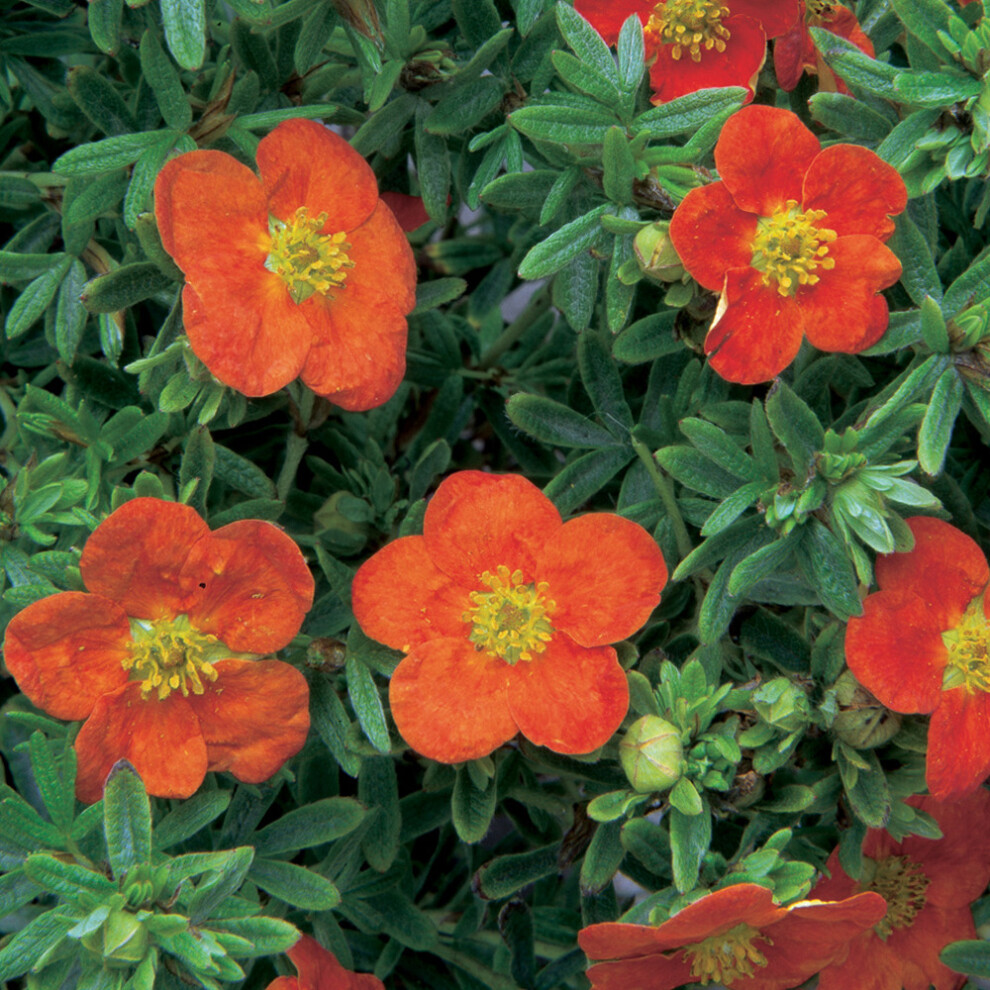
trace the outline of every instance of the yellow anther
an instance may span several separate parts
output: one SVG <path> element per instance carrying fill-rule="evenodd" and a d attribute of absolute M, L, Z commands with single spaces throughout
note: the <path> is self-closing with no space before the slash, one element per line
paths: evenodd
<path fill-rule="evenodd" d="M 325 234 L 321 232 L 327 220 L 326 212 L 310 219 L 306 207 L 299 207 L 288 221 L 282 221 L 272 217 L 269 222 L 270 246 L 265 268 L 282 277 L 294 302 L 300 303 L 317 293 L 327 295 L 343 286 L 349 269 L 355 266 L 346 252 L 350 249 L 344 232 Z"/>
<path fill-rule="evenodd" d="M 205 690 L 203 679 L 215 681 L 218 675 L 209 658 L 231 654 L 215 636 L 201 633 L 191 627 L 185 615 L 172 620 L 145 621 L 132 620 L 132 641 L 129 645 L 129 655 L 122 663 L 125 670 L 131 672 L 132 678 L 141 682 L 142 697 L 147 699 L 154 691 L 160 700 L 164 700 L 174 691 L 180 691 L 186 698 L 189 694 L 202 695 Z"/>
<path fill-rule="evenodd" d="M 691 963 L 691 972 L 696 981 L 704 985 L 715 983 L 730 985 L 733 980 L 752 977 L 757 967 L 765 967 L 768 961 L 755 943 L 757 940 L 772 944 L 768 937 L 747 924 L 741 924 L 726 932 L 709 938 L 699 943 L 685 948 L 684 953 Z"/>
<path fill-rule="evenodd" d="M 930 880 L 919 864 L 906 856 L 889 856 L 880 860 L 864 859 L 863 876 L 858 886 L 859 891 L 874 891 L 882 895 L 887 902 L 888 908 L 884 918 L 874 926 L 875 932 L 883 938 L 888 937 L 894 930 L 909 927 L 926 903 L 926 893 Z"/>
<path fill-rule="evenodd" d="M 835 267 L 835 260 L 829 256 L 828 244 L 836 240 L 837 234 L 832 230 L 818 225 L 827 217 L 823 210 L 809 210 L 802 213 L 796 200 L 788 200 L 784 208 L 778 210 L 770 217 L 760 217 L 752 246 L 753 250 L 752 265 L 762 272 L 762 283 L 767 286 L 775 285 L 780 295 L 791 296 L 801 287 L 816 285 L 821 277 L 815 273 L 818 269 L 829 270 Z"/>
<path fill-rule="evenodd" d="M 943 690 L 964 686 L 970 694 L 979 691 L 990 692 L 990 627 L 984 614 L 983 599 L 981 595 L 970 603 L 960 621 L 954 629 L 943 632 L 942 637 L 950 658 L 943 674 Z"/>
<path fill-rule="evenodd" d="M 718 0 L 667 0 L 667 2 L 656 4 L 644 30 L 658 43 L 672 45 L 671 56 L 678 61 L 686 51 L 693 62 L 700 62 L 702 50 L 723 52 L 731 32 L 721 23 L 730 13 L 728 5 Z"/>

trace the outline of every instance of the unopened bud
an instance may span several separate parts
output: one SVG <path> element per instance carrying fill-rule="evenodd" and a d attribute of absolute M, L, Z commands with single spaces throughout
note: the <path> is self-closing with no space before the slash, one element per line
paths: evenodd
<path fill-rule="evenodd" d="M 372 40 L 381 40 L 381 27 L 377 11 L 372 0 L 331 0 L 333 6 L 341 18 L 355 30 Z"/>
<path fill-rule="evenodd" d="M 840 676 L 835 686 L 835 696 L 840 710 L 833 720 L 832 727 L 836 734 L 842 741 L 856 749 L 871 749 L 885 744 L 899 731 L 902 721 L 901 715 L 886 709 L 870 692 L 857 682 L 852 672 L 847 670 Z"/>
<path fill-rule="evenodd" d="M 669 283 L 681 281 L 685 274 L 685 269 L 669 237 L 669 222 L 656 222 L 639 230 L 634 239 L 633 246 L 637 261 L 642 271 L 649 277 L 661 282 Z"/>
<path fill-rule="evenodd" d="M 126 967 L 141 961 L 148 950 L 148 934 L 142 922 L 133 914 L 121 909 L 114 909 L 98 929 L 83 937 L 82 942 L 87 949 L 103 957 L 104 965 L 110 968 Z"/>
<path fill-rule="evenodd" d="M 668 790 L 682 775 L 684 766 L 684 752 L 679 729 L 658 716 L 648 715 L 636 721 L 629 729 L 619 746 L 620 761 L 630 783 L 637 792 L 646 793 Z"/>

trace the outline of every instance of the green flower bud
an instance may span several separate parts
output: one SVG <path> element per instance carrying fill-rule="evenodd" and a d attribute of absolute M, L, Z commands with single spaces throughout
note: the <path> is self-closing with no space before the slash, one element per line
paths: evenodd
<path fill-rule="evenodd" d="M 885 708 L 872 694 L 857 682 L 852 672 L 847 670 L 840 677 L 835 685 L 835 696 L 840 709 L 831 726 L 839 739 L 856 749 L 871 749 L 885 744 L 899 731 L 902 721 L 902 716 Z"/>
<path fill-rule="evenodd" d="M 634 238 L 633 247 L 637 261 L 644 274 L 655 280 L 666 283 L 679 282 L 684 278 L 685 270 L 681 261 L 669 238 L 669 222 L 656 222 L 641 229 Z"/>
<path fill-rule="evenodd" d="M 141 921 L 132 913 L 116 908 L 98 929 L 83 937 L 82 944 L 92 952 L 103 957 L 105 966 L 112 968 L 126 967 L 143 960 L 148 948 L 148 933 Z"/>
<path fill-rule="evenodd" d="M 679 730 L 674 726 L 658 716 L 648 715 L 639 719 L 631 726 L 619 746 L 620 762 L 634 790 L 643 793 L 663 791 L 669 788 L 681 777 L 684 767 L 684 752 Z"/>

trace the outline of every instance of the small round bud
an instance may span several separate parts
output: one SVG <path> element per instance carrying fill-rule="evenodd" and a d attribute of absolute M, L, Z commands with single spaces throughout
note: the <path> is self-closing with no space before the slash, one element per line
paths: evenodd
<path fill-rule="evenodd" d="M 646 793 L 668 790 L 682 775 L 684 766 L 684 752 L 679 730 L 661 717 L 649 715 L 639 719 L 631 726 L 619 746 L 620 761 L 630 783 L 637 792 Z"/>
<path fill-rule="evenodd" d="M 644 274 L 658 281 L 669 283 L 678 282 L 684 278 L 685 270 L 681 261 L 669 238 L 669 222 L 656 222 L 639 230 L 634 239 L 633 246 L 637 261 Z"/>

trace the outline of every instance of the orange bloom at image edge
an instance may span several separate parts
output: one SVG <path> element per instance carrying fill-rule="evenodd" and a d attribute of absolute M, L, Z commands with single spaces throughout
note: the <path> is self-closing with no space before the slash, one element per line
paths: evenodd
<path fill-rule="evenodd" d="M 383 983 L 371 974 L 354 973 L 344 968 L 332 953 L 325 949 L 313 938 L 303 935 L 287 954 L 297 970 L 297 977 L 278 977 L 268 985 L 267 990 L 385 990 Z"/>
<path fill-rule="evenodd" d="M 564 522 L 552 502 L 531 483 L 520 476 L 461 471 L 444 480 L 425 512 L 423 535 L 400 538 L 376 553 L 357 571 L 352 588 L 354 614 L 367 635 L 407 654 L 394 672 L 390 686 L 391 711 L 404 740 L 420 754 L 448 764 L 483 757 L 521 732 L 528 740 L 562 753 L 589 753 L 605 743 L 617 729 L 628 709 L 628 682 L 611 644 L 635 634 L 656 607 L 668 573 L 661 553 L 651 535 L 639 525 L 612 513 L 594 513 Z"/>
<path fill-rule="evenodd" d="M 838 901 L 809 900 L 783 907 L 776 904 L 769 889 L 745 882 L 709 893 L 657 926 L 615 922 L 594 924 L 579 932 L 579 945 L 592 961 L 600 960 L 587 971 L 594 990 L 671 990 L 692 983 L 720 983 L 735 990 L 786 990 L 796 987 L 836 959 L 844 959 L 850 941 L 881 920 L 887 904 L 878 893 L 866 892 Z"/>
<path fill-rule="evenodd" d="M 313 599 L 314 583 L 307 564 L 292 539 L 270 522 L 242 520 L 211 531 L 192 507 L 152 498 L 137 498 L 116 509 L 89 537 L 79 563 L 88 593 L 63 592 L 30 604 L 8 623 L 4 648 L 6 667 L 28 699 L 55 718 L 85 721 L 74 742 L 78 760 L 77 796 L 88 803 L 100 799 L 107 774 L 120 758 L 130 761 L 153 796 L 187 798 L 200 786 L 207 771 L 227 771 L 248 784 L 266 780 L 303 746 L 309 729 L 308 686 L 302 674 L 291 665 L 263 657 L 286 646 L 297 633 Z"/>
<path fill-rule="evenodd" d="M 880 291 L 894 284 L 901 275 L 901 263 L 884 243 L 895 230 L 891 217 L 905 210 L 908 195 L 900 175 L 873 152 L 855 145 L 838 144 L 822 149 L 819 141 L 791 111 L 765 106 L 749 106 L 734 114 L 725 124 L 713 153 L 721 180 L 690 191 L 676 209 L 670 224 L 670 238 L 687 271 L 705 288 L 721 294 L 716 314 L 704 344 L 713 368 L 726 380 L 747 385 L 771 380 L 792 363 L 805 336 L 819 350 L 857 353 L 877 343 L 888 325 L 888 306 Z"/>
<path fill-rule="evenodd" d="M 347 410 L 366 410 L 382 404 L 392 396 L 405 373 L 406 317 L 415 304 L 415 263 L 401 226 L 380 197 L 373 171 L 345 140 L 315 121 L 297 119 L 283 122 L 260 142 L 257 153 L 259 176 L 227 153 L 211 150 L 190 151 L 165 164 L 155 183 L 155 212 L 164 247 L 184 272 L 183 320 L 192 350 L 217 379 L 251 397 L 271 394 L 298 377 L 315 392 Z"/>

